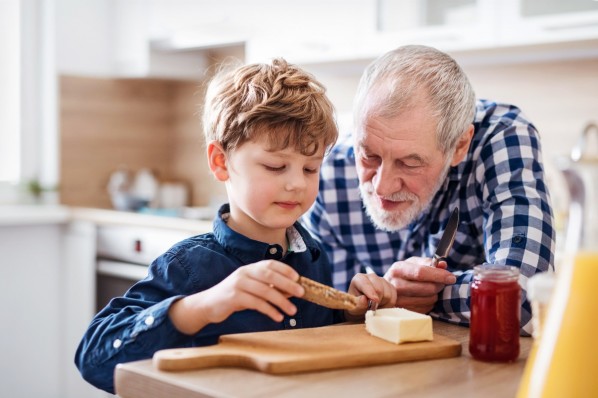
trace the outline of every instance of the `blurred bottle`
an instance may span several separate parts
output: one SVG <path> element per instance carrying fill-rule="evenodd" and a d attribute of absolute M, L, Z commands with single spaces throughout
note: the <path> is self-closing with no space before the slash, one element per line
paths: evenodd
<path fill-rule="evenodd" d="M 555 274 L 551 272 L 544 272 L 535 275 L 530 278 L 527 285 L 527 296 L 531 303 L 532 311 L 533 341 L 517 395 L 517 398 L 525 398 L 529 396 L 529 382 L 530 376 L 535 359 L 538 347 L 540 343 L 544 326 L 548 312 L 549 304 L 554 289 L 555 279 Z"/>
<path fill-rule="evenodd" d="M 595 373 L 598 368 L 598 345 L 595 340 L 596 309 L 594 292 L 598 287 L 598 204 L 596 199 L 598 192 L 598 151 L 592 155 L 589 150 L 593 147 L 588 144 L 591 134 L 598 138 L 598 126 L 594 123 L 590 123 L 585 128 L 579 143 L 572 151 L 570 161 L 562 162 L 561 168 L 566 181 L 570 199 L 568 225 L 566 233 L 566 244 L 563 262 L 557 269 L 556 282 L 550 301 L 548 311 L 535 352 L 530 353 L 526 372 L 520 386 L 518 397 L 598 397 L 598 378 Z"/>
<path fill-rule="evenodd" d="M 520 397 L 587 397 L 598 396 L 598 378 L 595 373 L 598 366 L 598 345 L 595 340 L 595 323 L 596 310 L 593 292 L 597 289 L 598 275 L 598 252 L 581 251 L 572 257 L 570 264 L 564 265 L 557 275 L 555 289 L 550 302 L 548 313 L 537 350 L 534 356 L 530 356 L 530 365 L 529 382 L 525 385 L 525 379 L 520 388 Z"/>
<path fill-rule="evenodd" d="M 567 243 L 563 262 L 557 270 L 555 288 L 550 300 L 548 312 L 537 347 L 530 354 L 518 396 L 523 397 L 598 397 L 598 378 L 595 373 L 598 368 L 598 345 L 595 340 L 596 331 L 595 318 L 597 313 L 594 293 L 598 288 L 598 205 L 596 201 L 598 170 L 598 158 L 580 152 L 587 149 L 585 142 L 592 132 L 598 133 L 598 127 L 591 123 L 584 131 L 580 144 L 572 153 L 572 162 L 568 163 L 562 170 L 565 175 L 570 198 L 569 218 L 566 238 Z"/>

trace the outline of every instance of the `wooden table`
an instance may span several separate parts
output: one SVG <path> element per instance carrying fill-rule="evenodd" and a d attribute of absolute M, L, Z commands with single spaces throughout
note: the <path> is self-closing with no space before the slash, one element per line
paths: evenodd
<path fill-rule="evenodd" d="M 441 322 L 434 321 L 434 331 L 461 342 L 463 351 L 461 356 L 453 358 L 344 369 L 287 375 L 272 375 L 240 368 L 218 368 L 176 372 L 157 371 L 150 360 L 137 361 L 118 365 L 115 372 L 116 393 L 123 398 L 141 398 L 164 397 L 172 398 L 217 397 L 360 397 L 476 397 L 515 397 L 532 341 L 531 338 L 521 338 L 521 353 L 519 359 L 512 363 L 487 363 L 473 360 L 468 351 L 469 329 Z"/>

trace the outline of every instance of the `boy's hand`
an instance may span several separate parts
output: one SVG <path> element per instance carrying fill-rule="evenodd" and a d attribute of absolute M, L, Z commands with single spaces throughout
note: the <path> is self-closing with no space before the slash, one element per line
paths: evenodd
<path fill-rule="evenodd" d="M 292 296 L 301 297 L 304 293 L 304 289 L 296 282 L 299 277 L 298 273 L 288 265 L 274 260 L 264 260 L 259 262 L 240 267 L 221 282 L 209 289 L 184 298 L 174 303 L 169 311 L 169 315 L 177 329 L 184 333 L 193 334 L 208 324 L 222 322 L 235 312 L 249 309 L 258 311 L 268 316 L 275 321 L 280 322 L 285 318 L 281 312 L 291 315 L 295 314 L 297 309 L 288 298 Z"/>
<path fill-rule="evenodd" d="M 349 321 L 359 321 L 363 319 L 368 307 L 368 301 L 371 300 L 377 303 L 379 308 L 389 308 L 395 306 L 397 295 L 395 288 L 385 279 L 374 274 L 365 274 L 361 273 L 354 276 L 351 282 L 348 292 L 355 295 L 360 296 L 358 305 L 355 310 L 345 310 L 345 318 Z"/>

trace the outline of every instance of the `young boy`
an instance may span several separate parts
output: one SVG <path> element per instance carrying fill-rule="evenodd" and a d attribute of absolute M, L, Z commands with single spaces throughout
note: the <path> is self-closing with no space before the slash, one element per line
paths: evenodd
<path fill-rule="evenodd" d="M 318 192 L 319 169 L 326 151 L 336 140 L 338 134 L 332 105 L 325 95 L 325 88 L 309 74 L 278 58 L 270 64 L 255 64 L 240 67 L 231 72 L 218 74 L 207 90 L 203 122 L 209 166 L 216 179 L 225 183 L 229 202 L 221 207 L 215 220 L 213 232 L 183 240 L 150 264 L 148 277 L 136 284 L 122 297 L 115 298 L 94 318 L 77 351 L 75 361 L 84 378 L 97 387 L 113 393 L 113 372 L 117 363 L 149 358 L 159 349 L 215 344 L 222 334 L 323 326 L 347 320 L 362 320 L 370 299 L 383 307 L 393 307 L 396 297 L 395 289 L 385 280 L 374 275 L 359 274 L 353 280 L 348 292 L 361 296 L 358 307 L 350 312 L 329 309 L 300 299 L 305 291 L 297 282 L 299 274 L 327 285 L 332 285 L 330 266 L 325 252 L 297 221 L 313 203 Z"/>

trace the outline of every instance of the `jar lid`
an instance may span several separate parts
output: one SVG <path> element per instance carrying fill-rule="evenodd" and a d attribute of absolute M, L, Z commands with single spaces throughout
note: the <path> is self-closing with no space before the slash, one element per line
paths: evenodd
<path fill-rule="evenodd" d="M 519 276 L 519 268 L 513 266 L 493 264 L 489 264 L 485 263 L 474 267 L 474 278 L 496 281 L 508 281 L 517 280 Z"/>

